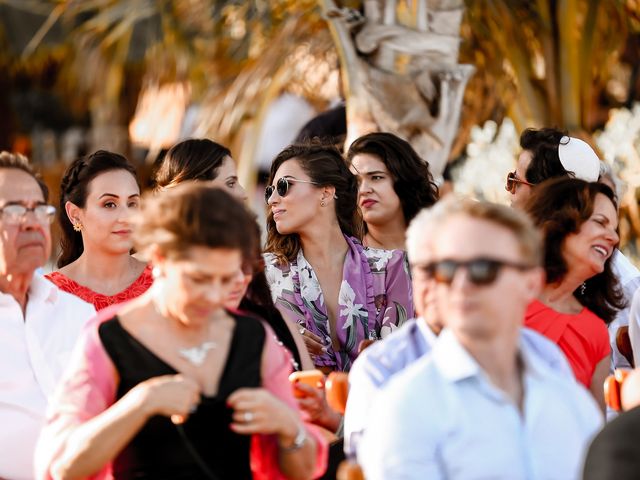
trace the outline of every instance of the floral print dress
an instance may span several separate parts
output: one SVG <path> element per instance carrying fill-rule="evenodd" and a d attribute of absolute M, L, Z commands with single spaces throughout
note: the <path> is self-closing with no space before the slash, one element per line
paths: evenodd
<path fill-rule="evenodd" d="M 330 324 L 320 284 L 313 269 L 300 250 L 295 261 L 280 265 L 275 255 L 270 253 L 264 254 L 267 278 L 274 302 L 286 320 L 294 322 L 325 340 L 327 352 L 314 357 L 315 366 L 332 368 L 336 370 L 349 371 L 358 353 L 358 345 L 364 339 L 381 339 L 414 315 L 410 278 L 405 252 L 398 250 L 386 250 L 363 247 L 357 239 L 345 236 L 349 248 L 344 262 L 342 283 L 339 290 L 338 311 L 335 334 L 341 349 L 336 352 L 332 346 Z"/>

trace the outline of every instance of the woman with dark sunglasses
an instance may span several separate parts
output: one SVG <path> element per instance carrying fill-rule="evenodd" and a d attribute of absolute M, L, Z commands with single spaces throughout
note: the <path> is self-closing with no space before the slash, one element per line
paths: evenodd
<path fill-rule="evenodd" d="M 526 326 L 538 331 L 557 343 L 566 356 L 578 381 L 588 388 L 604 410 L 603 383 L 609 371 L 610 359 L 610 348 L 607 326 L 613 319 L 617 311 L 624 306 L 623 296 L 611 266 L 612 255 L 619 240 L 617 232 L 618 220 L 614 193 L 607 185 L 569 178 L 558 178 L 537 185 L 525 206 L 526 210 L 544 234 L 546 283 L 540 298 L 529 306 L 525 321 Z"/>
<path fill-rule="evenodd" d="M 280 153 L 272 163 L 265 199 L 269 207 L 267 220 L 266 271 L 275 303 L 287 320 L 297 323 L 316 366 L 326 373 L 333 370 L 348 371 L 357 354 L 360 341 L 380 338 L 413 315 L 410 281 L 405 256 L 402 251 L 383 250 L 363 247 L 361 243 L 363 224 L 357 204 L 358 189 L 356 177 L 350 172 L 337 149 L 324 144 L 292 145 Z"/>
<path fill-rule="evenodd" d="M 247 198 L 246 192 L 238 181 L 235 163 L 228 148 L 208 139 L 188 139 L 174 145 L 155 168 L 153 182 L 157 191 L 169 190 L 185 182 L 192 181 L 205 182 L 209 185 L 220 188 L 239 200 L 244 202 Z M 227 308 L 234 310 L 238 309 L 258 316 L 267 322 L 276 334 L 279 340 L 291 353 L 297 370 L 312 368 L 311 360 L 305 349 L 302 338 L 293 326 L 286 322 L 273 304 L 269 292 L 269 287 L 266 281 L 263 264 L 256 262 L 258 257 L 262 263 L 260 246 L 253 257 L 243 259 L 243 275 L 238 278 L 226 304 Z M 259 226 L 254 221 L 255 235 L 260 236 Z"/>
<path fill-rule="evenodd" d="M 347 162 L 358 181 L 358 204 L 361 210 L 365 224 L 364 245 L 376 248 L 393 249 L 405 249 L 405 232 L 409 223 L 422 208 L 430 207 L 438 200 L 439 192 L 430 172 L 428 162 L 422 159 L 408 142 L 389 132 L 373 132 L 356 139 L 351 145 L 346 155 Z"/>

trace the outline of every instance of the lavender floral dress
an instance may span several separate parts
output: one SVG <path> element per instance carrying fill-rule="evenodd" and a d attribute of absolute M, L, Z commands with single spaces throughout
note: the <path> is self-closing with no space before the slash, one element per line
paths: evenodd
<path fill-rule="evenodd" d="M 320 285 L 312 266 L 307 262 L 301 249 L 295 261 L 288 264 L 278 265 L 275 255 L 268 253 L 264 254 L 267 278 L 274 302 L 286 320 L 294 322 L 324 339 L 328 350 L 325 354 L 315 356 L 314 363 L 318 366 L 327 366 L 337 370 L 348 371 L 357 355 L 359 343 L 365 339 L 380 339 L 414 316 L 410 278 L 405 253 L 399 250 L 386 250 L 363 247 L 358 240 L 345 236 L 349 248 L 344 262 L 342 283 L 339 291 L 337 329 L 336 335 L 340 345 L 340 351 L 335 351 L 332 347 L 329 319 Z"/>

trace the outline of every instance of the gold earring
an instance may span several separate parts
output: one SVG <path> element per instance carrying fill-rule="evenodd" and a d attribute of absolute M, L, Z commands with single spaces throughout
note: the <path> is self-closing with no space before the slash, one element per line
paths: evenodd
<path fill-rule="evenodd" d="M 326 205 L 324 201 L 321 201 L 320 205 L 322 206 L 320 207 L 324 207 Z"/>
<path fill-rule="evenodd" d="M 83 228 L 83 225 L 77 220 L 72 223 L 73 227 L 73 230 L 77 232 L 81 232 Z"/>

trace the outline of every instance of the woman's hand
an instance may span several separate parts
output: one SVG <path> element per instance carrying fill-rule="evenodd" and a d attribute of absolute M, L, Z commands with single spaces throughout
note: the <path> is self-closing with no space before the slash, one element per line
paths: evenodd
<path fill-rule="evenodd" d="M 326 400 L 326 394 L 323 383 L 319 383 L 315 388 L 301 382 L 296 382 L 292 386 L 303 395 L 298 401 L 300 408 L 308 414 L 311 422 L 321 426 L 333 432 L 337 431 L 342 417 L 339 413 L 330 408 Z"/>
<path fill-rule="evenodd" d="M 187 418 L 197 407 L 200 402 L 200 387 L 194 380 L 183 375 L 178 374 L 155 377 L 140 383 L 129 392 L 140 402 L 141 407 L 148 416 L 159 415 L 170 417 L 173 423 L 183 423 Z"/>
<path fill-rule="evenodd" d="M 302 336 L 308 351 L 312 355 L 321 355 L 327 352 L 327 348 L 324 343 L 321 337 L 318 336 L 303 327 L 299 327 L 299 331 Z"/>
<path fill-rule="evenodd" d="M 253 434 L 277 434 L 280 438 L 280 442 L 285 444 L 293 441 L 298 433 L 301 423 L 296 412 L 263 388 L 242 388 L 235 391 L 227 400 L 227 405 L 234 409 L 233 418 L 231 429 L 237 433 L 246 435 Z"/>

